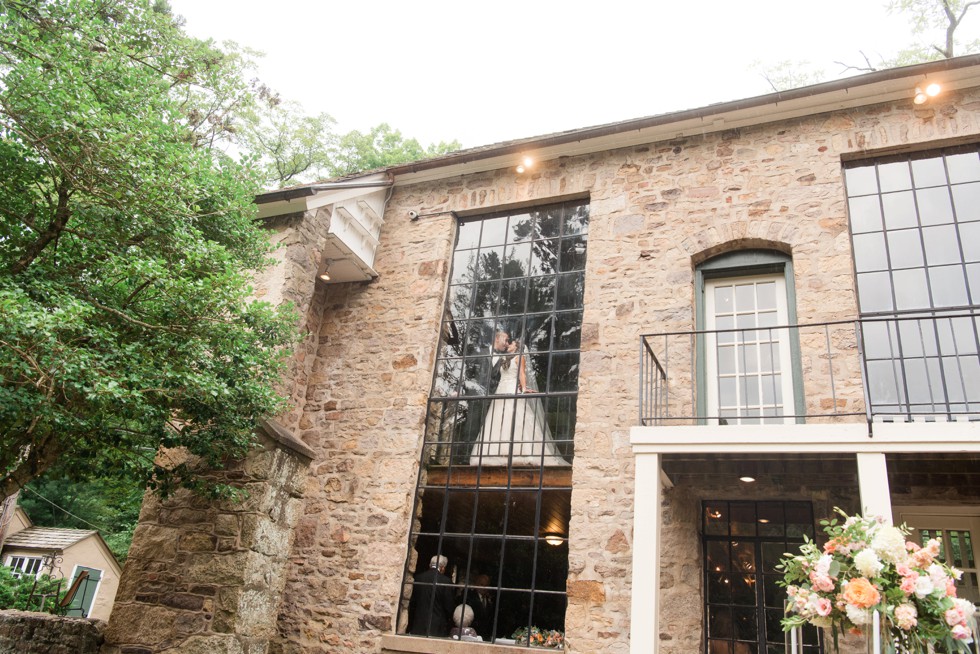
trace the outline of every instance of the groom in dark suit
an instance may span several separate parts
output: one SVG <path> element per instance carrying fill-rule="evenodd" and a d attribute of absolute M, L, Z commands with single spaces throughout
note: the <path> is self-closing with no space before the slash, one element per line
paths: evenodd
<path fill-rule="evenodd" d="M 494 609 L 492 592 L 488 587 L 490 583 L 490 577 L 485 574 L 479 574 L 474 579 L 473 586 L 467 601 L 474 613 L 474 619 L 471 626 L 484 641 L 491 642 L 493 633 Z"/>

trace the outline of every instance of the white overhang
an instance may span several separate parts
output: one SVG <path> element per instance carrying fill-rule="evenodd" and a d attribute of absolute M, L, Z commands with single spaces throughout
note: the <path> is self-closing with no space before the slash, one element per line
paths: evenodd
<path fill-rule="evenodd" d="M 525 155 L 537 161 L 544 161 L 728 130 L 887 102 L 906 100 L 911 104 L 917 86 L 926 80 L 939 82 L 944 90 L 938 101 L 946 94 L 961 89 L 980 86 L 980 54 L 876 72 L 812 86 L 693 109 L 515 141 L 453 153 L 437 158 L 388 168 L 398 186 L 407 185 L 516 166 Z"/>
<path fill-rule="evenodd" d="M 317 274 L 329 276 L 329 280 L 321 279 L 322 283 L 338 283 L 369 280 L 379 276 L 373 268 L 379 242 L 385 205 L 391 184 L 390 179 L 383 174 L 375 174 L 353 180 L 323 183 L 266 193 L 257 198 L 259 219 L 265 219 L 317 211 L 329 211 L 329 219 L 325 242 Z"/>
<path fill-rule="evenodd" d="M 759 454 L 778 453 L 856 453 L 939 452 L 980 452 L 980 423 L 962 422 L 923 422 L 897 423 L 875 423 L 870 434 L 866 423 L 787 425 L 752 425 L 631 427 L 630 438 L 634 454 L 727 453 Z"/>

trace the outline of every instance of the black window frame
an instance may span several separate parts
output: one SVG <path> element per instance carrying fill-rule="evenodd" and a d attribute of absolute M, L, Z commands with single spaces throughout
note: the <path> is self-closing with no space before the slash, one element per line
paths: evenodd
<path fill-rule="evenodd" d="M 459 603 L 469 603 L 479 593 L 490 593 L 492 610 L 486 641 L 507 642 L 517 627 L 564 630 L 571 482 L 589 216 L 589 199 L 574 199 L 556 203 L 459 218 L 429 402 L 403 582 L 402 609 L 407 608 L 415 571 L 422 572 L 432 556 L 445 555 L 450 561 L 447 570 Z M 511 402 L 518 421 L 521 408 L 541 406 L 550 440 L 562 461 L 544 455 L 545 445 L 518 463 L 516 441 L 505 463 L 484 464 L 483 448 L 478 446 L 486 413 Z M 495 387 L 491 380 L 493 335 L 502 328 L 527 347 L 529 393 Z M 413 617 L 401 610 L 397 632 L 406 632 Z M 476 575 L 489 574 L 489 583 Z M 519 263 L 510 253 L 525 257 Z"/>
<path fill-rule="evenodd" d="M 980 319 L 977 308 L 980 292 L 980 143 L 844 162 L 843 168 L 856 291 L 860 318 L 863 361 L 871 414 L 912 420 L 915 414 L 942 415 L 947 419 L 978 413 L 980 403 Z"/>
<path fill-rule="evenodd" d="M 704 651 L 710 654 L 789 654 L 785 647 L 785 635 L 778 623 L 784 613 L 785 589 L 777 585 L 784 575 L 773 568 L 786 552 L 797 550 L 806 538 L 813 539 L 816 531 L 812 502 L 807 501 L 785 500 L 703 500 L 701 504 L 702 588 Z M 823 654 L 823 632 L 810 625 L 803 627 L 801 654 Z M 750 628 L 755 630 L 755 638 L 739 638 L 738 615 L 755 619 Z M 790 510 L 806 518 L 790 523 L 785 517 Z M 728 614 L 729 635 L 724 633 L 724 619 L 714 620 Z M 741 585 L 736 581 L 735 572 L 744 572 Z M 742 588 L 742 602 L 736 601 L 736 590 Z M 791 523 L 799 533 L 790 533 L 788 527 Z M 755 596 L 751 605 L 744 601 L 749 596 Z M 727 562 L 719 562 L 723 550 Z M 726 589 L 731 600 L 724 602 Z M 743 556 L 737 563 L 736 550 Z M 749 552 L 752 557 L 750 561 L 743 560 Z M 740 521 L 733 520 L 732 515 L 741 516 Z M 736 570 L 739 563 L 743 566 L 743 570 Z M 760 575 L 764 583 L 758 583 Z"/>

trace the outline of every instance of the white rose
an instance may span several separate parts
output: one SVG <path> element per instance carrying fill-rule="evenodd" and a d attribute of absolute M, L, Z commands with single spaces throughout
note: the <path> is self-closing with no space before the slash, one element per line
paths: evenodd
<path fill-rule="evenodd" d="M 847 604 L 845 609 L 848 619 L 855 625 L 860 626 L 868 623 L 868 610 L 855 606 L 851 604 Z"/>
<path fill-rule="evenodd" d="M 864 549 L 854 556 L 854 562 L 855 566 L 862 575 L 868 578 L 876 577 L 884 567 L 874 550 L 870 549 Z"/>
<path fill-rule="evenodd" d="M 930 595 L 935 589 L 935 587 L 931 579 L 927 576 L 921 576 L 916 580 L 915 589 L 915 595 L 921 599 Z"/>
<path fill-rule="evenodd" d="M 874 535 L 871 545 L 875 552 L 883 559 L 894 564 L 904 560 L 907 556 L 905 545 L 905 536 L 898 528 L 890 526 L 882 526 Z"/>
<path fill-rule="evenodd" d="M 828 575 L 829 573 L 830 566 L 833 560 L 831 555 L 825 554 L 820 557 L 815 566 L 815 571 L 820 574 L 824 575 Z"/>

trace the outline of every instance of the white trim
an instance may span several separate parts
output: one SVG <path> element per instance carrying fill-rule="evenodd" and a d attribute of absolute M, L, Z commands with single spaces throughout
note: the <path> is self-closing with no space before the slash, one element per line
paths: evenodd
<path fill-rule="evenodd" d="M 660 604 L 659 600 L 660 570 L 662 474 L 659 453 L 636 458 L 635 473 L 632 578 L 631 607 L 630 652 L 657 653 L 659 644 Z"/>
<path fill-rule="evenodd" d="M 45 556 L 33 556 L 26 554 L 9 554 L 6 561 L 5 566 L 11 569 L 16 576 L 31 575 L 38 579 L 45 572 Z M 13 565 L 13 559 L 22 559 L 25 563 L 29 561 L 39 561 L 37 569 L 33 574 L 25 571 L 23 565 L 15 568 Z"/>
<path fill-rule="evenodd" d="M 99 579 L 96 584 L 95 590 L 92 595 L 91 603 L 86 612 L 84 606 L 80 607 L 84 617 L 90 617 L 95 604 L 104 579 L 106 571 L 101 569 L 90 566 L 85 566 L 81 564 L 75 564 L 71 574 L 68 578 L 69 580 L 69 585 L 74 582 L 76 573 L 79 567 L 83 567 L 90 570 L 94 570 L 99 572 Z"/>
<path fill-rule="evenodd" d="M 891 521 L 892 511 L 885 453 L 875 452 L 860 452 L 855 455 L 857 464 L 859 490 L 862 512 L 865 516 L 872 515 L 880 516 Z"/>
<path fill-rule="evenodd" d="M 889 453 L 902 452 L 980 452 L 980 423 L 886 423 L 874 425 L 874 434 L 869 434 L 866 423 L 845 423 L 841 424 L 694 426 L 661 426 L 653 427 L 635 426 L 630 429 L 631 444 L 635 455 L 659 453 L 696 453 L 703 452 L 726 453 L 848 453 L 871 452 Z"/>

